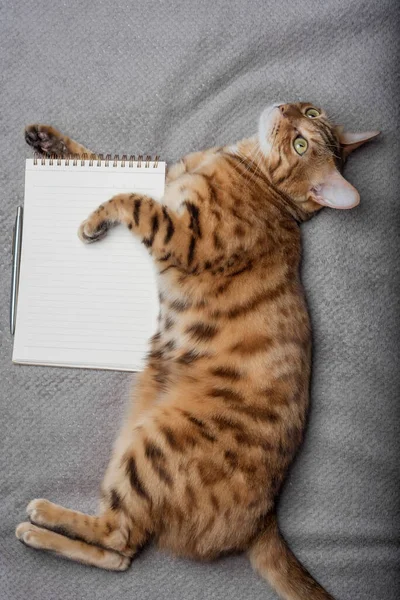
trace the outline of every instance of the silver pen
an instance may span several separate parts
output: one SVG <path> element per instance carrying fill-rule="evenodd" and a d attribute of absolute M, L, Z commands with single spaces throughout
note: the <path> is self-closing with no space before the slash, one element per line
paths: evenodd
<path fill-rule="evenodd" d="M 21 253 L 22 231 L 23 210 L 21 206 L 17 207 L 17 212 L 13 234 L 12 257 L 13 255 L 12 266 L 11 297 L 10 300 L 10 329 L 11 335 L 14 335 L 15 327 L 17 305 L 20 263 Z"/>

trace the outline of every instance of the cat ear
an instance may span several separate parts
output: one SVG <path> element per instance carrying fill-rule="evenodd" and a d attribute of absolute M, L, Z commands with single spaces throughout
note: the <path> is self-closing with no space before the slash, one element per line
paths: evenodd
<path fill-rule="evenodd" d="M 313 186 L 310 191 L 312 200 L 321 205 L 338 209 L 350 209 L 358 205 L 360 201 L 359 193 L 339 172 L 336 168 L 332 168 L 326 175 L 323 181 L 317 185 Z"/>
<path fill-rule="evenodd" d="M 339 139 L 342 147 L 342 151 L 345 158 L 354 150 L 368 141 L 379 135 L 381 131 L 372 131 L 360 133 L 353 133 L 345 132 L 340 128 L 338 129 Z"/>

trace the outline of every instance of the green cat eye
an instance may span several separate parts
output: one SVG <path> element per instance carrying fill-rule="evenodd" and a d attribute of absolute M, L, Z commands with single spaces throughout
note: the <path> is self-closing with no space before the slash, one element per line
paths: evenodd
<path fill-rule="evenodd" d="M 306 139 L 302 137 L 297 137 L 294 141 L 293 145 L 296 152 L 300 155 L 304 154 L 306 151 L 308 147 L 308 143 Z"/>
<path fill-rule="evenodd" d="M 319 116 L 320 116 L 320 112 L 316 109 L 314 108 L 310 108 L 306 110 L 305 115 L 310 118 L 315 118 Z"/>

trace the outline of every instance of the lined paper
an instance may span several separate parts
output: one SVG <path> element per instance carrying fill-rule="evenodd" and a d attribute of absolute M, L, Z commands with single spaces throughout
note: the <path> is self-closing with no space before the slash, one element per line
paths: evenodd
<path fill-rule="evenodd" d="M 34 364 L 135 371 L 143 368 L 149 338 L 155 331 L 158 309 L 158 302 L 154 266 L 146 250 L 127 228 L 121 225 L 110 229 L 106 237 L 97 243 L 84 245 L 76 235 L 81 222 L 104 201 L 121 192 L 141 192 L 159 201 L 164 193 L 165 163 L 150 163 L 148 167 L 118 163 L 98 166 L 87 161 L 66 165 L 65 161 L 34 165 L 33 160 L 26 160 L 25 195 L 21 263 L 16 324 L 12 362 Z"/>

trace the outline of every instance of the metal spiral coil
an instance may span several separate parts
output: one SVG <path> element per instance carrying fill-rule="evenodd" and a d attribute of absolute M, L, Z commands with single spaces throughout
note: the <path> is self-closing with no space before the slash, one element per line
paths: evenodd
<path fill-rule="evenodd" d="M 34 153 L 33 164 L 36 165 L 62 166 L 64 160 L 64 166 L 70 166 L 70 162 L 75 167 L 79 165 L 83 167 L 88 163 L 89 167 L 102 166 L 109 167 L 111 162 L 113 168 L 119 167 L 124 169 L 127 165 L 130 169 L 134 167 L 136 162 L 136 168 L 150 168 L 152 162 L 153 168 L 157 168 L 159 163 L 159 155 L 156 155 L 154 159 L 148 154 L 144 160 L 143 155 L 138 155 L 137 160 L 135 155 L 129 155 L 123 154 L 121 158 L 119 154 L 112 155 L 108 153 L 104 158 L 104 154 L 97 154 L 67 155 L 62 157 L 52 154 L 47 157 L 38 153 Z"/>

